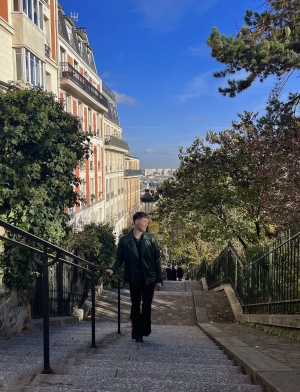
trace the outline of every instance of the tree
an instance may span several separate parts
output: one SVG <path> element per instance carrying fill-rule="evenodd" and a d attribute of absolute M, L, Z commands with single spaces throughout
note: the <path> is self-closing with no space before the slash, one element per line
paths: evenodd
<path fill-rule="evenodd" d="M 64 208 L 73 206 L 78 200 L 77 188 L 81 180 L 74 175 L 77 163 L 89 155 L 89 134 L 83 133 L 79 119 L 64 111 L 60 102 L 55 101 L 54 96 L 38 88 L 22 90 L 11 85 L 6 92 L 0 93 L 0 216 L 8 222 L 40 237 L 45 238 L 56 244 L 60 244 L 67 232 L 68 215 L 64 212 Z M 0 266 L 4 273 L 3 282 L 10 288 L 24 288 L 28 290 L 32 288 L 33 278 L 32 271 L 36 271 L 36 266 L 29 256 L 28 252 L 5 244 L 5 250 L 0 259 Z"/>
<path fill-rule="evenodd" d="M 280 93 L 284 85 L 293 72 L 300 69 L 300 60 L 299 56 L 300 50 L 300 0 L 266 0 L 261 7 L 262 13 L 246 10 L 244 19 L 246 24 L 239 29 L 235 38 L 231 35 L 227 38 L 224 33 L 221 35 L 217 27 L 213 27 L 211 35 L 207 38 L 207 45 L 212 48 L 211 55 L 219 62 L 226 65 L 226 69 L 213 74 L 217 78 L 221 78 L 235 73 L 242 70 L 248 71 L 248 75 L 245 79 L 237 80 L 229 80 L 227 88 L 219 88 L 219 90 L 224 96 L 228 94 L 230 97 L 234 97 L 239 93 L 251 86 L 254 81 L 258 78 L 262 83 L 269 75 L 276 75 L 278 78 L 278 83 L 275 90 L 276 95 Z"/>
<path fill-rule="evenodd" d="M 201 225 L 200 232 L 202 241 L 210 242 L 218 240 L 223 243 L 234 238 L 238 240 L 245 249 L 250 245 L 262 241 L 268 231 L 268 217 L 264 214 L 263 201 L 267 188 L 263 181 L 257 180 L 256 172 L 259 162 L 253 157 L 248 149 L 248 137 L 232 129 L 218 133 L 209 132 L 206 137 L 206 145 L 204 140 L 197 138 L 189 149 L 185 152 L 181 149 L 179 154 L 180 164 L 174 178 L 170 178 L 157 188 L 156 200 L 158 201 L 157 208 L 158 215 L 162 217 L 169 217 L 173 214 L 177 216 L 188 217 L 192 221 Z"/>
<path fill-rule="evenodd" d="M 158 239 L 158 231 L 163 229 L 164 235 L 160 245 L 161 249 L 167 247 L 170 258 L 178 261 L 182 261 L 182 264 L 189 265 L 194 264 L 199 265 L 204 256 L 209 260 L 213 260 L 217 256 L 224 246 L 224 242 L 220 245 L 217 241 L 213 243 L 204 242 L 201 238 L 201 223 L 192 218 L 192 214 L 188 214 L 184 217 L 175 213 L 163 219 L 158 213 L 155 213 L 150 220 L 150 230 Z"/>
<path fill-rule="evenodd" d="M 116 256 L 116 242 L 114 234 L 114 228 L 107 223 L 93 223 L 84 225 L 82 231 L 76 233 L 72 232 L 69 237 L 65 242 L 65 246 L 71 251 L 74 251 L 82 255 L 85 259 L 95 263 L 95 264 L 103 269 L 105 269 L 111 266 Z"/>

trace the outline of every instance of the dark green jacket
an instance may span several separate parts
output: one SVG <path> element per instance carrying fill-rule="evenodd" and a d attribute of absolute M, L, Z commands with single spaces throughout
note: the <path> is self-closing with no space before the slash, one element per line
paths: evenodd
<path fill-rule="evenodd" d="M 133 230 L 126 235 L 122 237 L 119 242 L 118 247 L 116 260 L 111 268 L 114 272 L 124 263 L 124 280 L 131 284 L 138 284 L 139 274 L 139 260 L 137 248 L 133 236 Z M 160 254 L 158 245 L 154 235 L 144 231 L 141 245 L 142 261 L 142 267 L 147 284 L 154 282 L 161 283 L 163 282 L 160 260 Z"/>

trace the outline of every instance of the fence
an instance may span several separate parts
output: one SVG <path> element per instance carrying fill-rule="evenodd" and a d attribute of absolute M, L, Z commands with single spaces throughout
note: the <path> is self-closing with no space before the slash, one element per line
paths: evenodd
<path fill-rule="evenodd" d="M 40 291 L 39 294 L 41 301 L 36 308 L 37 313 L 41 312 L 43 316 L 44 365 L 42 374 L 48 374 L 53 373 L 50 364 L 49 327 L 49 316 L 51 312 L 62 311 L 69 311 L 74 303 L 70 299 L 72 290 L 67 292 L 68 285 L 60 285 L 63 290 L 60 295 L 56 285 L 56 280 L 52 279 L 52 288 L 49 284 L 51 281 L 48 276 L 52 274 L 63 280 L 63 270 L 65 267 L 68 274 L 71 271 L 64 266 L 72 267 L 74 275 L 80 271 L 84 272 L 81 279 L 82 283 L 80 299 L 82 301 L 84 295 L 87 295 L 87 286 L 86 278 L 90 280 L 92 299 L 92 306 L 91 310 L 92 316 L 91 324 L 92 340 L 91 348 L 96 348 L 95 323 L 95 281 L 101 277 L 105 271 L 94 264 L 47 241 L 0 220 L 0 226 L 5 229 L 7 235 L 0 235 L 0 240 L 4 241 L 11 246 L 20 248 L 28 251 L 28 257 L 31 257 L 40 269 L 42 281 L 40 285 L 36 285 L 36 290 L 38 286 Z M 113 278 L 106 277 L 106 279 L 111 279 L 115 284 L 118 289 L 118 332 L 120 335 L 120 289 L 125 285 L 119 277 Z M 48 253 L 49 250 L 56 253 L 55 255 Z M 54 291 L 58 297 L 53 296 Z M 53 269 L 49 273 L 50 266 Z M 68 283 L 72 286 L 72 280 Z M 52 297 L 49 296 L 52 291 Z M 60 305 L 62 310 L 58 309 Z M 75 289 L 72 293 L 76 293 Z"/>
<path fill-rule="evenodd" d="M 199 277 L 206 277 L 208 288 L 213 289 L 225 283 L 230 283 L 234 289 L 245 313 L 284 314 L 300 314 L 300 237 L 299 226 L 287 232 L 279 239 L 266 248 L 258 255 L 246 263 L 242 263 L 238 255 L 233 246 L 229 243 L 228 245 L 214 261 L 209 267 L 204 259 L 197 272 Z"/>

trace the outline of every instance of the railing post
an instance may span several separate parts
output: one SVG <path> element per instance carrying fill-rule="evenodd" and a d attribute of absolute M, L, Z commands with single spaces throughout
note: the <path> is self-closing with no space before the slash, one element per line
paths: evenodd
<path fill-rule="evenodd" d="M 49 285 L 48 266 L 48 262 L 47 247 L 48 246 L 44 245 L 43 266 L 43 333 L 44 355 L 44 366 L 42 374 L 53 374 L 53 371 L 50 366 L 50 350 L 49 327 Z"/>
<path fill-rule="evenodd" d="M 91 284 L 92 296 L 92 343 L 91 348 L 97 348 L 95 340 L 95 271 L 93 267 L 92 274 Z"/>
<path fill-rule="evenodd" d="M 121 308 L 120 301 L 120 293 L 121 287 L 120 282 L 120 278 L 118 278 L 118 334 L 121 334 L 120 325 L 121 321 L 121 317 L 120 306 Z"/>

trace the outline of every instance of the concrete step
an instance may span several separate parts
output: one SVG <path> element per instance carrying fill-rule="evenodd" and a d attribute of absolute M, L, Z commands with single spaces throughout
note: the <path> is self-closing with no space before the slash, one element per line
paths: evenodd
<path fill-rule="evenodd" d="M 127 361 L 140 363 L 149 362 L 154 363 L 158 363 L 162 366 L 166 365 L 171 366 L 171 364 L 180 364 L 183 366 L 187 366 L 192 363 L 194 364 L 217 365 L 234 365 L 234 362 L 230 360 L 225 356 L 212 357 L 200 358 L 202 357 L 193 358 L 193 361 L 189 358 L 185 358 L 170 356 L 165 358 L 161 356 L 160 357 L 154 356 L 148 357 L 144 356 L 140 357 L 130 356 L 126 354 L 121 355 L 117 354 L 118 353 L 109 355 L 101 354 L 78 353 L 76 355 L 76 359 L 89 359 L 92 361 L 106 361 L 113 362 L 117 360 Z"/>
<path fill-rule="evenodd" d="M 74 366 L 52 367 L 56 375 L 71 375 L 76 377 L 83 376 L 98 377 L 102 379 L 122 378 L 129 379 L 141 379 L 148 378 L 165 381 L 184 381 L 188 382 L 192 381 L 201 383 L 204 382 L 228 384 L 250 384 L 250 379 L 249 377 L 237 372 L 232 372 L 228 369 L 219 369 L 216 365 L 214 368 L 202 366 L 201 370 L 198 368 L 196 372 L 189 369 L 167 369 L 163 370 L 157 366 L 153 368 L 144 366 L 140 367 L 138 363 L 134 364 L 130 363 L 127 367 L 116 363 L 112 366 L 105 366 L 102 364 L 98 367 L 91 367 L 87 366 L 83 367 Z"/>
<path fill-rule="evenodd" d="M 64 390 L 65 385 L 69 390 L 96 391 L 94 390 L 111 391 L 115 392 L 117 390 L 122 392 L 159 391 L 159 390 L 177 392 L 187 391 L 192 392 L 231 392 L 235 391 L 242 392 L 257 392 L 262 390 L 259 387 L 245 384 L 236 383 L 231 381 L 229 384 L 223 383 L 207 383 L 204 381 L 187 382 L 183 381 L 158 380 L 149 378 L 134 379 L 120 378 L 114 378 L 114 374 L 111 379 L 104 379 L 91 376 L 81 377 L 76 377 L 72 375 L 68 376 L 48 375 L 37 375 L 30 386 L 30 391 L 36 392 L 33 388 L 42 386 L 46 387 L 53 386 L 57 392 Z M 40 390 L 45 392 L 45 388 L 40 388 Z"/>

